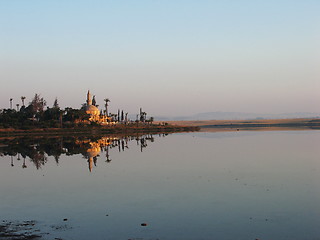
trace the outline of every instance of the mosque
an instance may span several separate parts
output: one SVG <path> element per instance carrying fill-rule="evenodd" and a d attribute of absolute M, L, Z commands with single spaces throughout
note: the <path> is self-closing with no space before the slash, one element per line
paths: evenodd
<path fill-rule="evenodd" d="M 89 120 L 90 122 L 94 122 L 102 125 L 115 124 L 111 117 L 105 116 L 107 115 L 102 114 L 98 108 L 92 104 L 92 100 L 91 95 L 89 89 L 87 93 L 87 98 L 85 106 L 85 112 L 90 115 Z"/>

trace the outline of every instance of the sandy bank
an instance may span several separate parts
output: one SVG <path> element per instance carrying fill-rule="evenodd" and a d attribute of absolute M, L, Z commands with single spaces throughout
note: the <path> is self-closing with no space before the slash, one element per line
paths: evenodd
<path fill-rule="evenodd" d="M 219 120 L 187 121 L 171 121 L 167 122 L 172 125 L 196 126 L 201 128 L 201 131 L 219 131 L 242 130 L 295 130 L 316 129 L 320 129 L 320 119 L 297 118 L 299 119 L 270 119 L 248 120 Z"/>

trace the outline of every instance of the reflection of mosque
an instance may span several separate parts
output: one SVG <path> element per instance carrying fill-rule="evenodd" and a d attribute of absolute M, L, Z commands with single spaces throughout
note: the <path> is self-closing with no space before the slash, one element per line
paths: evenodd
<path fill-rule="evenodd" d="M 97 161 L 101 154 L 105 155 L 105 163 L 111 163 L 110 152 L 113 149 L 119 152 L 129 149 L 129 142 L 135 140 L 141 151 L 148 146 L 148 142 L 154 142 L 154 135 L 145 135 L 141 136 L 128 136 L 120 138 L 116 137 L 84 138 L 86 137 L 75 138 L 69 139 L 57 138 L 37 140 L 39 142 L 34 142 L 30 141 L 24 142 L 26 140 L 21 139 L 22 142 L 15 142 L 11 144 L 10 143 L 5 147 L 0 147 L 0 156 L 10 156 L 10 163 L 12 167 L 18 165 L 17 162 L 20 162 L 23 169 L 27 168 L 27 164 L 26 160 L 28 157 L 38 170 L 47 163 L 49 156 L 53 156 L 58 166 L 59 162 L 59 159 L 62 154 L 67 155 L 72 155 L 81 153 L 88 161 L 88 166 L 90 173 L 93 169 L 93 167 L 97 166 Z M 161 136 L 165 136 L 168 134 L 158 135 Z M 24 161 L 20 161 L 22 157 Z"/>
<path fill-rule="evenodd" d="M 85 144 L 90 147 L 86 149 L 86 153 L 84 154 L 88 160 L 88 164 L 89 170 L 91 173 L 94 164 L 95 167 L 97 163 L 97 157 L 100 156 L 101 151 L 106 151 L 106 158 L 107 158 L 106 162 L 110 162 L 109 149 L 110 145 L 112 146 L 114 141 L 118 141 L 118 139 L 116 138 L 108 138 L 105 137 L 101 138 L 95 142 L 88 141 L 77 142 L 80 144 L 86 143 Z"/>
<path fill-rule="evenodd" d="M 87 154 L 89 166 L 89 170 L 90 172 L 92 171 L 93 163 L 94 162 L 95 167 L 96 165 L 97 159 L 97 155 L 98 157 L 101 150 L 102 149 L 98 146 L 96 147 L 94 147 L 87 150 Z"/>
<path fill-rule="evenodd" d="M 151 135 L 146 135 L 148 136 L 136 137 L 132 138 L 134 137 L 128 138 L 130 137 L 118 138 L 109 138 L 103 137 L 98 140 L 93 142 L 87 141 L 89 140 L 78 142 L 80 144 L 89 146 L 86 151 L 85 156 L 88 160 L 88 167 L 91 173 L 92 169 L 94 165 L 96 168 L 97 162 L 97 158 L 100 156 L 101 152 L 105 152 L 106 159 L 105 162 L 111 162 L 110 156 L 109 154 L 109 150 L 113 148 L 117 148 L 119 152 L 124 151 L 124 150 L 129 148 L 128 146 L 128 142 L 132 140 L 136 140 L 137 144 L 140 145 L 140 149 L 142 153 L 143 149 L 147 147 L 147 142 L 148 140 L 153 142 L 155 138 Z"/>

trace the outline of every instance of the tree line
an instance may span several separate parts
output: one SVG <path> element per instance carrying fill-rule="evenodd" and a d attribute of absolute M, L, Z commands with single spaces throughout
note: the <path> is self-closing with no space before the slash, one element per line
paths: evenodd
<path fill-rule="evenodd" d="M 58 98 L 55 99 L 52 107 L 47 106 L 46 100 L 41 95 L 36 93 L 30 102 L 26 105 L 26 97 L 21 95 L 21 106 L 18 102 L 14 108 L 13 103 L 13 98 L 9 98 L 10 108 L 6 109 L 0 109 L 0 128 L 30 129 L 35 128 L 56 128 L 79 127 L 91 125 L 96 126 L 97 124 L 93 122 L 89 122 L 90 115 L 86 113 L 84 105 L 79 109 L 68 107 L 61 109 L 58 103 Z M 110 101 L 107 97 L 105 100 L 105 110 L 100 113 L 109 117 L 110 121 L 117 123 L 124 123 L 126 124 L 132 122 L 128 117 L 128 113 L 123 111 L 118 110 L 118 113 L 114 114 L 108 112 L 108 104 Z M 140 113 L 137 115 L 137 119 L 133 122 L 149 123 L 153 123 L 153 117 L 146 118 L 147 114 L 140 109 Z M 93 105 L 98 106 L 94 97 Z"/>

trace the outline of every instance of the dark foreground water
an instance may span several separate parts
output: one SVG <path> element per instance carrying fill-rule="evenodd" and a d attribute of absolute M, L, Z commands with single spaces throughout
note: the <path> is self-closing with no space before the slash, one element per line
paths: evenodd
<path fill-rule="evenodd" d="M 34 221 L 28 229 L 15 229 L 19 231 L 32 232 L 46 239 L 72 239 L 76 240 L 95 239 L 158 239 L 163 240 L 234 239 L 311 240 L 320 239 L 320 131 L 241 132 L 172 134 L 167 136 L 151 136 L 123 139 L 80 139 L 76 140 L 52 139 L 44 142 L 25 140 L 19 145 L 8 146 L 2 142 L 0 149 L 0 218 L 2 225 L 17 225 L 30 221 Z"/>

